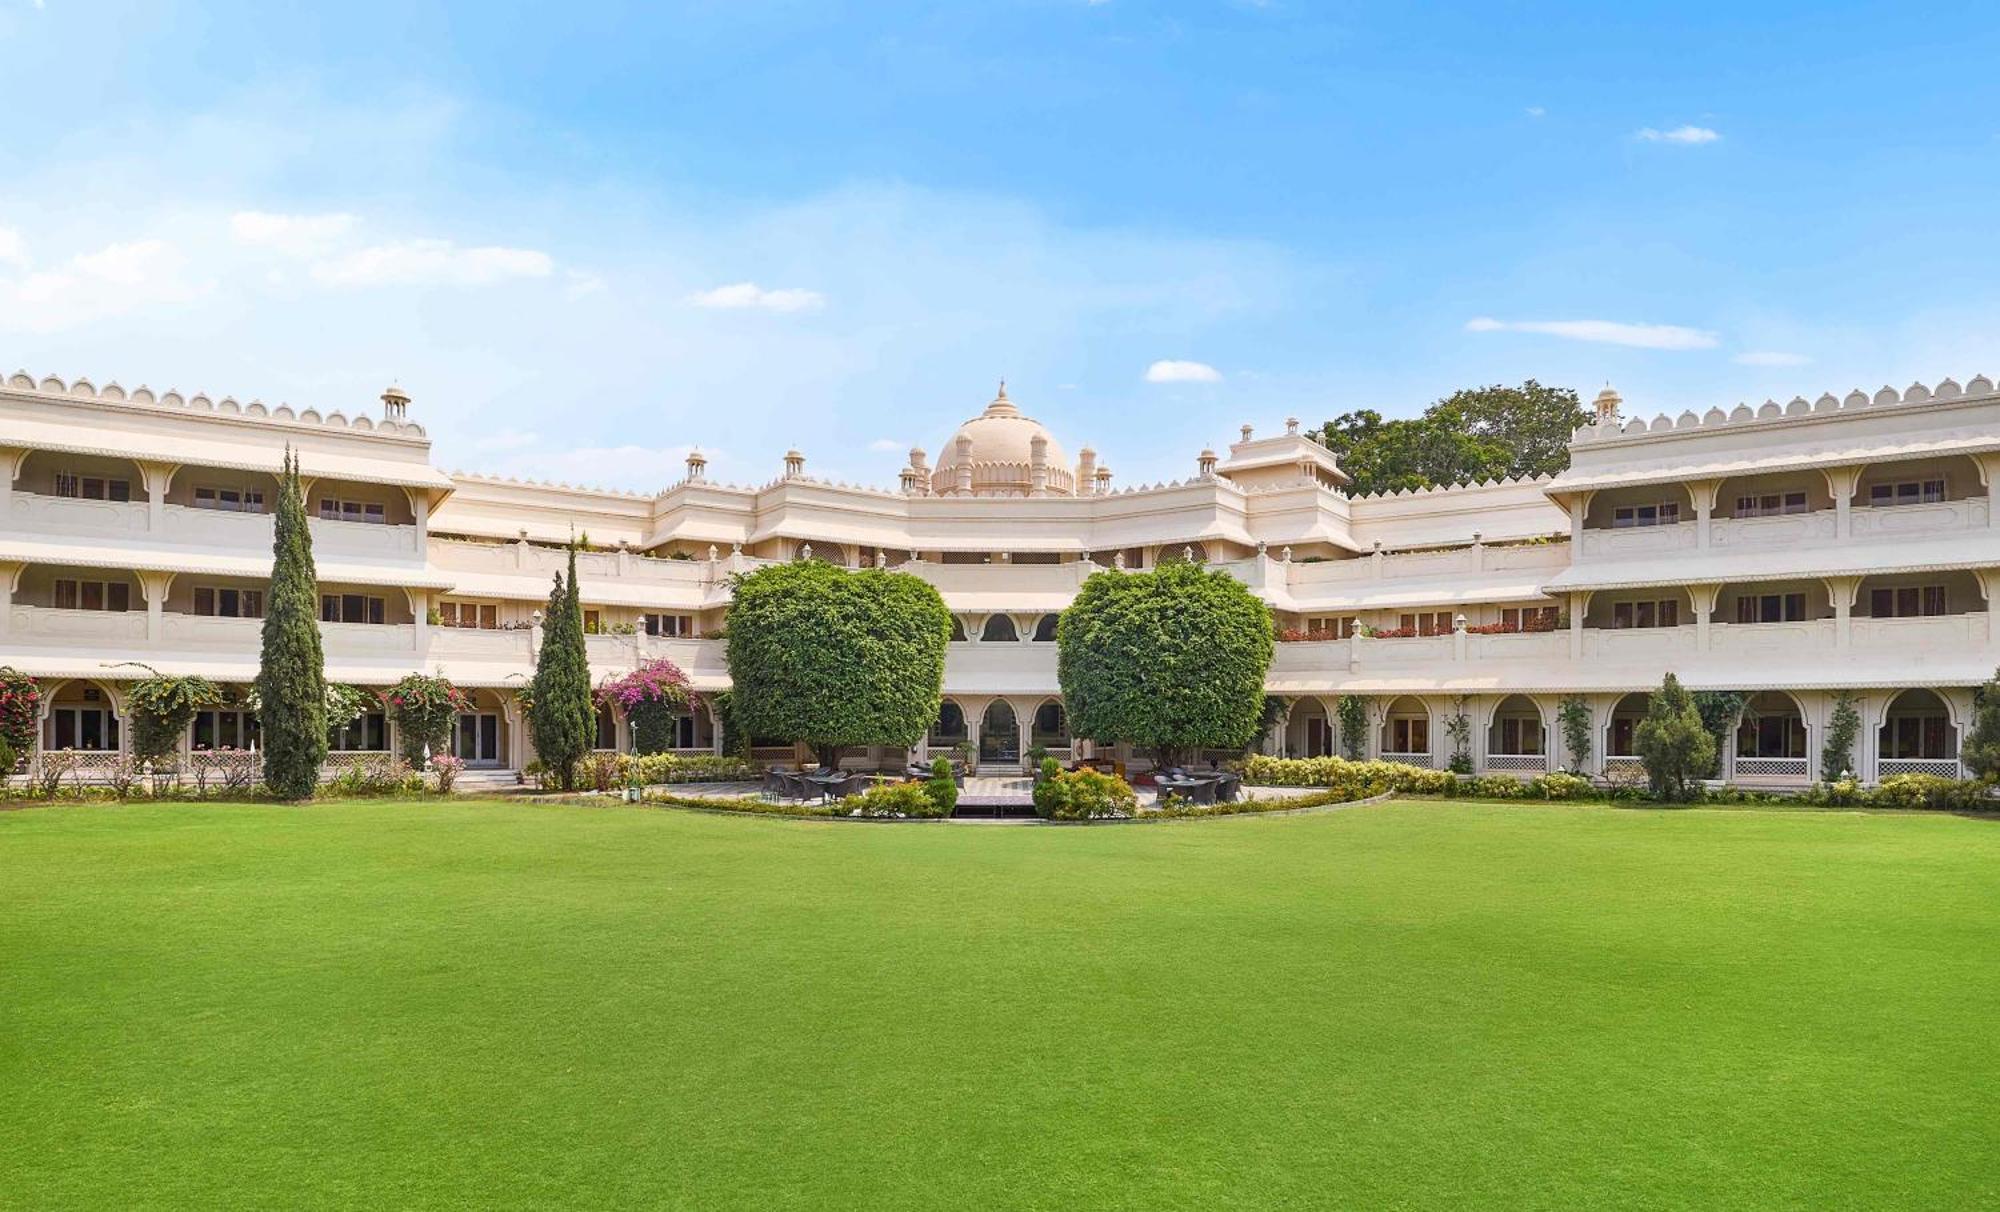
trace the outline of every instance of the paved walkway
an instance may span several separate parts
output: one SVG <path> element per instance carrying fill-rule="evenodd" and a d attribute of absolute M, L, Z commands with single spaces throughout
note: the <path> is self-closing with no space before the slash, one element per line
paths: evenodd
<path fill-rule="evenodd" d="M 968 777 L 960 792 L 959 803 L 962 807 L 979 808 L 1024 807 L 1032 804 L 1033 778 L 1026 776 L 1009 777 L 973 775 Z M 673 784 L 651 788 L 668 794 L 692 798 L 726 800 L 761 794 L 761 783 L 744 782 Z M 1320 790 L 1308 787 L 1254 787 L 1243 789 L 1248 798 L 1259 800 L 1296 798 Z M 1150 788 L 1141 788 L 1136 791 L 1142 806 L 1157 803 L 1158 794 Z"/>

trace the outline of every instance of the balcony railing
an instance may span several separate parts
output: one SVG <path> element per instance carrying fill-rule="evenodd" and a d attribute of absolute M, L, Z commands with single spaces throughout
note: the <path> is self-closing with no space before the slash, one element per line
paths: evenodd
<path fill-rule="evenodd" d="M 1733 777 L 1740 779 L 1775 779 L 1796 780 L 1805 778 L 1810 774 L 1809 759 L 1804 757 L 1774 757 L 1736 756 L 1731 763 Z"/>
<path fill-rule="evenodd" d="M 1899 775 L 1920 774 L 1955 779 L 1964 777 L 1964 771 L 1958 757 L 1946 758 L 1879 758 L 1876 764 L 1878 780 Z"/>
<path fill-rule="evenodd" d="M 168 546 L 268 556 L 273 546 L 273 515 L 196 508 L 170 504 L 163 507 L 160 529 L 152 529 L 150 505 L 144 501 L 122 502 L 98 501 L 18 492 L 12 495 L 6 525 L 11 531 L 36 537 L 68 537 L 119 541 L 152 540 Z M 316 556 L 358 561 L 387 560 L 402 563 L 421 563 L 417 527 L 309 518 Z"/>
<path fill-rule="evenodd" d="M 1380 760 L 1427 768 L 1432 766 L 1432 755 L 1427 752 L 1403 752 L 1383 751 L 1380 755 Z"/>
<path fill-rule="evenodd" d="M 1525 772 L 1544 773 L 1548 767 L 1548 757 L 1544 754 L 1517 754 L 1489 753 L 1486 758 L 1485 765 L 1488 770 L 1499 772 Z"/>

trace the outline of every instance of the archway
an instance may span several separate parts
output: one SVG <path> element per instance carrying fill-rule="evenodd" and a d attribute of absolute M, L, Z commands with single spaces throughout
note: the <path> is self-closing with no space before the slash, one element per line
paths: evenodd
<path fill-rule="evenodd" d="M 1488 738 L 1488 766 L 1495 769 L 1514 770 L 1540 770 L 1545 768 L 1548 744 L 1547 731 L 1541 711 L 1533 701 L 1519 693 L 1504 697 L 1496 707 Z"/>
<path fill-rule="evenodd" d="M 1034 642 L 1056 642 L 1060 615 L 1052 613 L 1042 615 L 1037 621 L 1033 637 Z"/>
<path fill-rule="evenodd" d="M 1386 710 L 1381 732 L 1382 755 L 1385 759 L 1429 766 L 1431 750 L 1429 731 L 1429 709 L 1420 699 L 1406 695 L 1392 700 Z"/>
<path fill-rule="evenodd" d="M 982 763 L 1018 763 L 1021 757 L 1018 721 L 1013 707 L 1005 699 L 995 699 L 987 708 L 982 718 L 979 742 L 979 758 Z"/>
<path fill-rule="evenodd" d="M 1954 778 L 1960 777 L 1958 731 L 1948 702 L 1929 689 L 1908 689 L 1897 694 L 1889 704 L 1878 734 L 1877 779 L 1903 774 L 1922 773 Z"/>
<path fill-rule="evenodd" d="M 928 734 L 927 745 L 931 750 L 950 750 L 965 742 L 968 738 L 967 722 L 962 707 L 953 700 L 946 699 L 941 702 L 938 715 Z"/>
<path fill-rule="evenodd" d="M 1609 719 L 1606 752 L 1607 757 L 1636 759 L 1635 735 L 1638 724 L 1646 718 L 1651 696 L 1645 692 L 1632 692 L 1620 698 L 1614 706 Z"/>
<path fill-rule="evenodd" d="M 1012 617 L 1002 612 L 988 617 L 982 629 L 982 642 L 1008 642 L 1019 640 L 1018 632 Z"/>
<path fill-rule="evenodd" d="M 1735 777 L 1801 777 L 1807 774 L 1807 727 L 1802 710 L 1790 695 L 1780 691 L 1764 691 L 1751 696 L 1747 701 L 1735 733 L 1735 755 L 1732 772 Z"/>
<path fill-rule="evenodd" d="M 1065 711 L 1061 703 L 1054 700 L 1046 700 L 1037 707 L 1030 724 L 1030 744 L 1047 750 L 1066 752 L 1072 745 Z"/>
<path fill-rule="evenodd" d="M 1286 752 L 1292 756 L 1309 757 L 1331 756 L 1337 752 L 1337 725 L 1334 717 L 1323 701 L 1314 696 L 1296 700 L 1285 726 Z"/>

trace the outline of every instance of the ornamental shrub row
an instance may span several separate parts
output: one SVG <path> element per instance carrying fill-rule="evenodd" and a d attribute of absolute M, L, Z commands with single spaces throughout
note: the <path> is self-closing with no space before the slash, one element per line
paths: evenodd
<path fill-rule="evenodd" d="M 1308 758 L 1278 758 L 1254 754 L 1245 764 L 1245 780 L 1252 784 L 1271 786 L 1305 786 L 1324 787 L 1341 791 L 1350 799 L 1359 799 L 1388 792 L 1424 794 L 1450 794 L 1459 790 L 1459 779 L 1453 773 L 1399 763 L 1369 760 L 1354 760 L 1331 756 Z"/>
<path fill-rule="evenodd" d="M 1126 782 L 1114 775 L 1087 769 L 1070 772 L 1049 769 L 1055 765 L 1054 759 L 1048 759 L 1032 794 L 1037 815 L 1050 820 L 1078 820 L 1128 818 L 1139 814 L 1137 795 Z"/>
<path fill-rule="evenodd" d="M 908 781 L 878 784 L 860 795 L 843 798 L 836 807 L 839 815 L 871 817 L 918 818 L 945 816 L 948 812 L 930 792 L 925 782 Z"/>
<path fill-rule="evenodd" d="M 617 780 L 623 783 L 637 782 L 645 784 L 751 781 L 758 777 L 756 770 L 748 761 L 732 755 L 654 753 L 642 755 L 620 754 L 618 760 Z"/>

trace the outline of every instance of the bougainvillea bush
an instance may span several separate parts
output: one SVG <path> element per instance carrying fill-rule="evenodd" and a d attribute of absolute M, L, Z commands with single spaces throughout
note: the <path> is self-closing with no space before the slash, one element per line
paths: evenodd
<path fill-rule="evenodd" d="M 641 754 L 658 754 L 672 747 L 675 718 L 696 708 L 700 701 L 685 672 L 671 660 L 653 659 L 621 677 L 605 681 L 597 691 L 598 701 L 622 711 L 631 723 L 634 750 Z"/>
<path fill-rule="evenodd" d="M 40 691 L 35 679 L 12 667 L 0 667 L 0 739 L 17 754 L 29 753 L 33 748 L 40 706 Z"/>
<path fill-rule="evenodd" d="M 426 756 L 445 753 L 456 714 L 470 708 L 470 698 L 445 677 L 412 673 L 384 692 L 382 696 L 388 718 L 397 726 L 400 752 L 413 767 L 424 769 Z"/>

